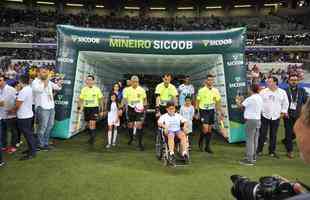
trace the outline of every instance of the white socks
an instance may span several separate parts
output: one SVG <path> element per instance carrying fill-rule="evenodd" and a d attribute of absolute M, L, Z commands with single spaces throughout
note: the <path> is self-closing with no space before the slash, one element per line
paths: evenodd
<path fill-rule="evenodd" d="M 108 131 L 108 144 L 111 145 L 112 141 L 112 131 Z"/>
<path fill-rule="evenodd" d="M 108 144 L 111 145 L 111 144 L 115 145 L 116 143 L 117 137 L 118 131 L 117 133 L 117 128 L 114 128 L 113 135 L 113 144 L 112 141 L 112 131 L 108 131 Z"/>
<path fill-rule="evenodd" d="M 117 136 L 118 132 L 117 133 L 117 129 L 115 126 L 114 130 L 113 139 L 113 145 L 117 144 L 116 143 Z"/>

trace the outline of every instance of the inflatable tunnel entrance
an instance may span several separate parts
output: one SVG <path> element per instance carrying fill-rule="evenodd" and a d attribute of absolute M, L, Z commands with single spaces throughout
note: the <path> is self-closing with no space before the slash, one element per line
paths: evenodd
<path fill-rule="evenodd" d="M 196 90 L 200 87 L 207 74 L 211 73 L 216 75 L 215 86 L 219 89 L 222 96 L 222 105 L 226 115 L 224 125 L 228 132 L 229 142 L 235 142 L 244 140 L 244 127 L 240 111 L 236 107 L 234 99 L 238 93 L 245 93 L 246 89 L 246 68 L 244 64 L 244 56 L 245 28 L 238 28 L 225 31 L 203 32 L 160 32 L 128 31 L 84 28 L 62 25 L 58 25 L 57 30 L 58 35 L 57 62 L 59 72 L 65 74 L 65 85 L 61 92 L 55 97 L 56 109 L 56 122 L 53 131 L 53 137 L 69 138 L 82 130 L 84 126 L 82 122 L 81 115 L 77 113 L 77 102 L 80 91 L 84 84 L 85 77 L 89 74 L 95 75 L 97 84 L 105 94 L 110 90 L 113 83 L 118 80 L 121 80 L 125 74 L 144 74 L 161 75 L 168 72 L 174 75 L 189 75 Z"/>

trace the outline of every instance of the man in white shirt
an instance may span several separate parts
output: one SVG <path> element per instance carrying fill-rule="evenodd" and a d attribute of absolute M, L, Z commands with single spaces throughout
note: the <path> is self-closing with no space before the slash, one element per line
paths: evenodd
<path fill-rule="evenodd" d="M 21 76 L 18 85 L 18 93 L 16 101 L 16 106 L 10 111 L 12 112 L 16 112 L 17 116 L 17 122 L 19 130 L 23 133 L 28 145 L 28 151 L 25 152 L 28 154 L 21 158 L 21 160 L 28 160 L 34 158 L 36 155 L 36 143 L 32 128 L 33 110 L 32 112 L 33 93 L 32 89 L 29 85 L 29 78 L 26 76 Z"/>
<path fill-rule="evenodd" d="M 43 66 L 40 68 L 39 75 L 32 83 L 33 94 L 34 94 L 35 111 L 37 119 L 38 125 L 37 135 L 38 135 L 40 149 L 47 151 L 50 150 L 49 141 L 50 133 L 52 129 L 54 124 L 55 112 L 54 94 L 53 93 L 54 90 L 60 90 L 61 88 L 62 81 L 58 81 L 57 84 L 54 83 L 49 80 L 49 70 Z"/>
<path fill-rule="evenodd" d="M 186 76 L 184 80 L 184 83 L 182 84 L 178 87 L 179 97 L 179 105 L 180 107 L 184 105 L 185 103 L 185 99 L 187 96 L 191 97 L 191 99 L 193 98 L 195 91 L 195 90 L 192 84 L 190 84 L 190 77 L 188 76 Z"/>
<path fill-rule="evenodd" d="M 17 124 L 16 117 L 16 113 L 11 113 L 10 110 L 15 107 L 16 93 L 17 93 L 16 89 L 6 84 L 5 76 L 1 75 L 0 76 L 0 111 L 1 117 L 3 120 L 2 139 L 2 143 L 3 147 L 7 147 L 8 148 L 4 149 L 9 153 L 14 153 L 16 150 L 16 145 L 18 142 L 18 133 L 16 128 Z M 7 133 L 9 129 L 11 133 L 11 146 L 8 147 L 7 146 Z"/>
<path fill-rule="evenodd" d="M 269 151 L 269 155 L 272 157 L 279 158 L 275 152 L 276 149 L 277 133 L 281 117 L 287 116 L 288 109 L 289 103 L 288 98 L 286 92 L 278 87 L 278 79 L 275 77 L 270 77 L 267 81 L 267 88 L 263 89 L 260 93 L 263 100 L 263 106 L 261 123 L 262 123 L 260 132 L 258 148 L 257 149 L 257 153 L 260 157 L 262 154 L 263 148 L 266 138 L 268 130 L 270 130 Z"/>

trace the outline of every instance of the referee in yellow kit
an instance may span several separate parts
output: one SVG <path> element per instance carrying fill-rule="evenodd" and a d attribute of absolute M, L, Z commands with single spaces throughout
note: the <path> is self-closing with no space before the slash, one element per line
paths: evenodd
<path fill-rule="evenodd" d="M 80 112 L 83 108 L 84 110 L 84 118 L 87 123 L 88 128 L 89 130 L 90 138 L 88 142 L 92 145 L 94 144 L 95 140 L 96 133 L 95 132 L 96 126 L 96 122 L 99 116 L 100 115 L 98 114 L 103 115 L 104 105 L 103 101 L 103 97 L 104 97 L 100 89 L 96 86 L 95 85 L 95 79 L 93 75 L 88 75 L 86 81 L 86 86 L 82 89 L 80 94 L 78 106 L 78 111 Z"/>
<path fill-rule="evenodd" d="M 138 140 L 138 147 L 140 151 L 144 151 L 144 146 L 142 142 L 143 138 L 143 128 L 144 116 L 145 118 L 144 112 L 146 111 L 147 101 L 147 97 L 146 92 L 139 84 L 139 78 L 135 75 L 131 77 L 131 86 L 126 88 L 124 91 L 123 96 L 123 105 L 128 105 L 128 111 L 127 113 L 128 117 L 128 121 L 129 141 L 128 143 L 130 146 L 133 140 L 133 131 L 135 127 Z"/>
<path fill-rule="evenodd" d="M 200 88 L 198 92 L 196 99 L 196 108 L 199 114 L 202 124 L 201 132 L 199 140 L 199 147 L 200 151 L 203 151 L 203 139 L 205 139 L 205 152 L 212 154 L 213 152 L 210 147 L 210 143 L 212 135 L 212 126 L 214 125 L 215 119 L 215 112 L 217 111 L 221 117 L 222 120 L 224 117 L 221 106 L 221 97 L 219 91 L 214 86 L 213 88 L 214 80 L 214 76 L 209 74 L 204 82 L 204 87 Z"/>

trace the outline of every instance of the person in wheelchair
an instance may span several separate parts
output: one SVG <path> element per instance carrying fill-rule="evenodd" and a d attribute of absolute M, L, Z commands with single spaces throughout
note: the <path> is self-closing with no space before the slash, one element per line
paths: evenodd
<path fill-rule="evenodd" d="M 185 132 L 186 132 L 187 124 L 187 120 L 183 117 L 180 114 L 176 113 L 176 107 L 174 103 L 175 102 L 168 102 L 166 108 L 167 112 L 163 115 L 161 115 L 158 121 L 158 126 L 163 129 L 164 133 L 168 140 L 168 149 L 169 151 L 168 156 L 168 160 L 173 164 L 175 164 L 176 160 L 174 152 L 175 148 L 175 137 L 179 139 L 180 141 L 180 152 L 182 157 L 186 163 L 189 161 L 189 157 L 187 149 L 188 145 L 187 144 L 187 138 Z"/>

